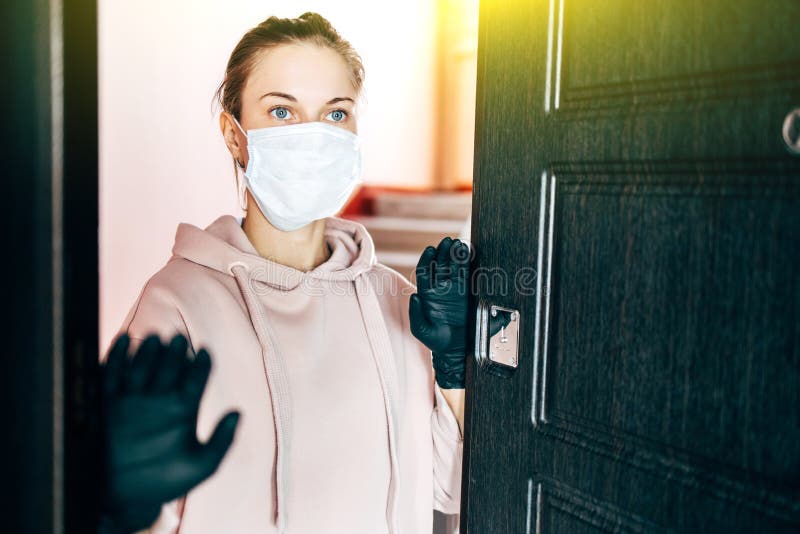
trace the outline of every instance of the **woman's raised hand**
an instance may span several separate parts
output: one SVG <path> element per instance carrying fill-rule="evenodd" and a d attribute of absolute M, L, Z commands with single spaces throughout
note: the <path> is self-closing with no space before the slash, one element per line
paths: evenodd
<path fill-rule="evenodd" d="M 214 472 L 232 443 L 239 416 L 238 412 L 230 412 L 221 419 L 208 442 L 201 445 L 196 436 L 197 411 L 211 368 L 210 356 L 201 349 L 193 360 L 187 356 L 187 340 L 181 336 L 175 337 L 169 345 L 163 345 L 157 336 L 150 336 L 142 342 L 134 357 L 128 358 L 129 338 L 123 335 L 116 340 L 102 369 L 102 415 L 104 446 L 104 520 L 112 522 L 114 531 L 129 532 L 147 528 L 157 519 L 162 505 L 183 495 Z"/>
<path fill-rule="evenodd" d="M 436 382 L 444 389 L 464 389 L 466 349 L 466 325 L 469 288 L 469 270 L 470 250 L 466 243 L 446 237 L 435 247 L 429 246 L 423 252 L 416 267 L 417 292 L 410 297 L 409 312 L 411 332 L 432 351 Z"/>

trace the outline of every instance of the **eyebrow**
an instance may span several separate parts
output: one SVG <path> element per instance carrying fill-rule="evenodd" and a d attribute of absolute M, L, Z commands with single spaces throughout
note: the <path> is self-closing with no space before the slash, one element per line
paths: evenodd
<path fill-rule="evenodd" d="M 280 92 L 270 92 L 260 96 L 259 100 L 269 96 L 273 96 L 283 98 L 296 103 L 297 99 L 292 95 Z M 345 101 L 349 101 L 354 104 L 355 103 L 353 99 L 349 97 L 338 97 L 332 99 L 325 104 L 330 105 L 340 102 Z"/>

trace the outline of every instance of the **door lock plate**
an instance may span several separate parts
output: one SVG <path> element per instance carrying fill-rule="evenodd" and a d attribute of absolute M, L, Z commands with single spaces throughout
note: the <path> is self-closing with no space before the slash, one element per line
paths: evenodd
<path fill-rule="evenodd" d="M 478 304 L 476 316 L 476 337 L 475 356 L 480 367 L 484 370 L 498 376 L 510 377 L 519 365 L 519 344 L 520 312 L 515 309 L 492 305 L 482 299 Z"/>

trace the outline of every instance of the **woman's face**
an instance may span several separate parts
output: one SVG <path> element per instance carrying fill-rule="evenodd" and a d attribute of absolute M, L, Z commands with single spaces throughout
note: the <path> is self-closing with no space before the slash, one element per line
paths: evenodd
<path fill-rule="evenodd" d="M 262 52 L 255 64 L 242 91 L 240 124 L 244 130 L 254 129 L 306 122 L 323 121 L 357 134 L 355 110 L 356 92 L 352 84 L 347 63 L 338 53 L 328 48 L 310 44 L 285 44 Z M 246 136 L 236 127 L 229 113 L 223 113 L 220 119 L 223 135 L 233 156 L 245 166 L 247 162 Z"/>

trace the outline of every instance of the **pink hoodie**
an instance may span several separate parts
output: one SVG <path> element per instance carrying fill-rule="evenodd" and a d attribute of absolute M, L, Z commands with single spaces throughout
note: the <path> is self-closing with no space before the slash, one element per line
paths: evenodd
<path fill-rule="evenodd" d="M 406 278 L 376 261 L 372 240 L 362 224 L 334 217 L 326 219 L 326 240 L 332 253 L 328 261 L 306 273 L 260 257 L 233 216 L 222 216 L 204 230 L 184 223 L 178 226 L 172 258 L 145 286 L 121 328 L 137 341 L 156 331 L 165 341 L 178 332 L 186 336 L 195 351 L 205 346 L 212 356 L 212 371 L 199 411 L 197 435 L 204 442 L 224 413 L 236 408 L 242 414 L 234 443 L 215 474 L 179 500 L 166 504 L 150 533 L 311 533 L 326 532 L 410 534 L 431 533 L 433 508 L 452 515 L 459 512 L 463 441 L 456 419 L 433 378 L 430 351 L 409 333 L 408 301 L 415 288 Z"/>

